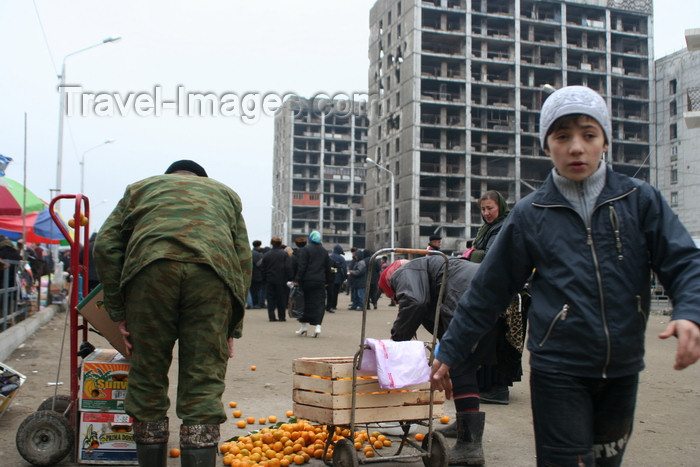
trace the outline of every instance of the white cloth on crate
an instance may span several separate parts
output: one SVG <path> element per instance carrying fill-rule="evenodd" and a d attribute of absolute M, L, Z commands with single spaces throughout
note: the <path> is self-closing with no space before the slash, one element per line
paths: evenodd
<path fill-rule="evenodd" d="M 424 383 L 430 381 L 430 371 L 423 341 L 394 341 L 390 339 L 379 340 L 370 338 L 365 338 L 365 345 L 370 347 L 363 352 L 360 371 L 378 375 L 379 386 L 384 389 L 397 389 L 412 385 Z"/>

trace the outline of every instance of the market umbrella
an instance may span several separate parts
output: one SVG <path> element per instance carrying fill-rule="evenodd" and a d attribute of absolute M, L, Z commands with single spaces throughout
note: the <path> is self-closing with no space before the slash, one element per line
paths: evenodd
<path fill-rule="evenodd" d="M 25 204 L 25 191 L 24 186 L 17 182 L 6 177 L 0 177 L 0 216 L 22 216 Z M 40 211 L 46 207 L 46 203 L 29 190 L 26 190 L 26 207 L 24 212 L 28 213 Z"/>
<path fill-rule="evenodd" d="M 48 207 L 44 207 L 42 211 L 30 213 L 25 216 L 26 222 L 26 241 L 32 243 L 57 244 L 65 242 L 65 238 L 51 217 Z M 23 216 L 0 216 L 0 234 L 7 236 L 8 238 L 16 240 L 22 237 L 23 225 Z M 60 221 L 69 233 L 70 230 L 59 216 Z"/>

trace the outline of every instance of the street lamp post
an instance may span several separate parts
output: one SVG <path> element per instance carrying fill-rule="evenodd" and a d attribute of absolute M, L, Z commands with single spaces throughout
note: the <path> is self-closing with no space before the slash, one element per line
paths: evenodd
<path fill-rule="evenodd" d="M 101 143 L 88 149 L 82 153 L 82 156 L 80 162 L 81 181 L 80 188 L 80 193 L 84 195 L 85 161 L 85 157 L 88 152 L 93 150 L 104 145 L 113 143 L 116 140 L 112 139 L 109 139 Z"/>
<path fill-rule="evenodd" d="M 65 71 L 66 59 L 71 56 L 107 43 L 114 42 L 120 40 L 122 36 L 113 36 L 106 38 L 100 42 L 67 54 L 63 59 L 62 63 L 61 74 L 58 76 L 59 80 L 58 88 L 59 92 L 59 119 L 58 136 L 57 159 L 56 189 L 58 194 L 60 194 L 62 190 L 62 165 L 64 113 L 65 91 L 65 81 L 66 73 Z"/>
<path fill-rule="evenodd" d="M 395 188 L 394 175 L 392 171 L 382 166 L 377 163 L 371 158 L 367 157 L 365 160 L 371 164 L 382 170 L 386 172 L 390 175 L 390 184 L 391 182 L 390 191 L 390 247 L 393 251 L 394 247 L 394 239 L 395 235 L 394 231 L 395 217 L 394 219 L 395 213 L 394 205 L 395 193 Z M 392 251 L 391 258 L 392 263 L 394 259 L 394 252 Z"/>

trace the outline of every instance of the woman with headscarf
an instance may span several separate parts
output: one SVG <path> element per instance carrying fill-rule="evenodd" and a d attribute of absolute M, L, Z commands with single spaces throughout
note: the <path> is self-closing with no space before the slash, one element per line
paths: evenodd
<path fill-rule="evenodd" d="M 496 324 L 497 333 L 491 359 L 485 359 L 477 374 L 480 392 L 481 402 L 507 405 L 509 402 L 509 387 L 515 381 L 519 381 L 522 373 L 521 361 L 522 345 L 524 338 L 524 318 L 522 314 L 524 301 L 528 296 L 516 295 L 509 307 L 499 318 Z M 465 251 L 463 255 L 472 262 L 481 263 L 490 248 L 493 244 L 509 212 L 508 206 L 504 197 L 498 191 L 487 191 L 480 198 L 478 202 L 484 223 L 479 230 L 471 248 Z M 507 366 L 502 362 L 508 362 Z"/>
<path fill-rule="evenodd" d="M 477 263 L 481 263 L 484 257 L 493 243 L 502 226 L 505 219 L 509 212 L 508 206 L 504 197 L 499 192 L 491 190 L 484 193 L 478 201 L 479 206 L 484 223 L 477 233 L 472 245 L 463 255 L 471 261 Z"/>

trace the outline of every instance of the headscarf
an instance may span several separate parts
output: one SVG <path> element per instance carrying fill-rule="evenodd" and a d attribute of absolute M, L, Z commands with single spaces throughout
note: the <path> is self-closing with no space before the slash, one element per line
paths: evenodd
<path fill-rule="evenodd" d="M 378 283 L 378 285 L 388 298 L 393 298 L 395 294 L 393 290 L 390 285 L 390 280 L 395 271 L 399 268 L 410 261 L 410 260 L 403 259 L 395 261 L 389 266 L 384 269 L 381 274 Z"/>
<path fill-rule="evenodd" d="M 487 223 L 482 214 L 482 219 L 484 220 L 484 224 L 480 228 L 473 242 L 473 245 L 476 246 L 487 234 L 491 228 L 497 225 L 505 219 L 509 212 L 509 208 L 505 199 L 500 192 L 496 191 L 498 197 L 498 201 L 499 215 L 491 224 Z"/>

